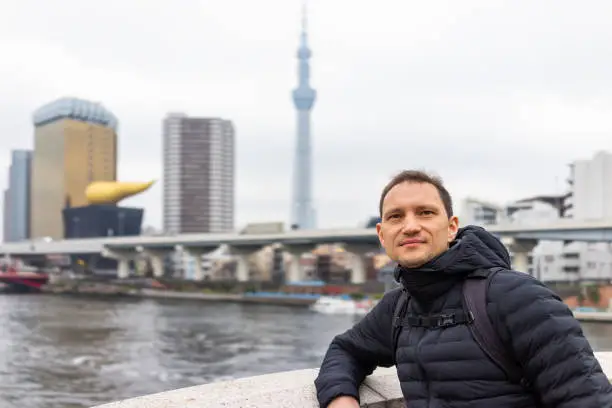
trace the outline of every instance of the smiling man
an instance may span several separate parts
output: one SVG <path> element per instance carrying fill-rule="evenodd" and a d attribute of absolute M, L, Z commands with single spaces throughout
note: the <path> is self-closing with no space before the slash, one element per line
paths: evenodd
<path fill-rule="evenodd" d="M 320 406 L 326 408 L 359 408 L 359 385 L 377 367 L 395 365 L 405 401 L 409 408 L 525 408 L 538 407 L 571 408 L 612 408 L 612 388 L 572 312 L 556 294 L 531 276 L 511 269 L 509 253 L 498 239 L 480 227 L 470 226 L 459 228 L 459 221 L 453 213 L 451 196 L 438 178 L 419 171 L 404 171 L 391 180 L 383 190 L 380 200 L 381 221 L 377 226 L 379 239 L 388 256 L 398 264 L 394 275 L 402 287 L 386 294 L 373 310 L 351 329 L 335 337 L 326 354 L 315 383 Z"/>

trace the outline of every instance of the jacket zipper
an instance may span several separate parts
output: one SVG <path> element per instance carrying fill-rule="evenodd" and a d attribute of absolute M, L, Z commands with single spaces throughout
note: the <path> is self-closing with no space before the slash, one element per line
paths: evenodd
<path fill-rule="evenodd" d="M 421 361 L 420 356 L 421 345 L 427 333 L 426 328 L 423 336 L 417 344 L 416 355 L 415 354 L 417 364 L 422 375 L 426 385 L 427 399 L 427 403 L 426 407 L 429 408 L 431 405 L 431 401 L 430 382 L 425 371 L 424 366 Z"/>

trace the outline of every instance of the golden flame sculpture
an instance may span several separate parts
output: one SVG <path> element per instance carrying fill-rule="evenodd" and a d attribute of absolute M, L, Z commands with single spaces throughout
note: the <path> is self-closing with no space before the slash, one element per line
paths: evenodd
<path fill-rule="evenodd" d="M 130 182 L 108 181 L 98 181 L 90 183 L 87 187 L 85 193 L 88 202 L 93 205 L 98 204 L 115 204 L 124 199 L 138 194 L 148 189 L 153 185 L 155 180 L 147 182 Z"/>

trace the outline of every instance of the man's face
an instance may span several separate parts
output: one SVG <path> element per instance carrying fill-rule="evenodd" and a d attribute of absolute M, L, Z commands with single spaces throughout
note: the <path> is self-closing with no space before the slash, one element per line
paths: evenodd
<path fill-rule="evenodd" d="M 392 260 L 407 268 L 414 268 L 419 267 L 448 249 L 449 243 L 454 240 L 458 229 L 458 219 L 454 216 L 449 219 L 447 215 L 441 198 L 435 186 L 428 183 L 404 182 L 393 187 L 384 198 L 382 209 L 382 221 L 376 226 L 379 239 L 387 254 Z"/>

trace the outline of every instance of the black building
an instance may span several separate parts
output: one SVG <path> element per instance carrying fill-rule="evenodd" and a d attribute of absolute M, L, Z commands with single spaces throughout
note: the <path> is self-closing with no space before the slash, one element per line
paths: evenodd
<path fill-rule="evenodd" d="M 136 236 L 141 234 L 141 228 L 144 209 L 140 208 L 119 207 L 115 205 L 89 205 L 89 206 L 66 208 L 63 211 L 64 235 L 65 239 L 80 238 L 90 238 L 112 236 Z"/>

